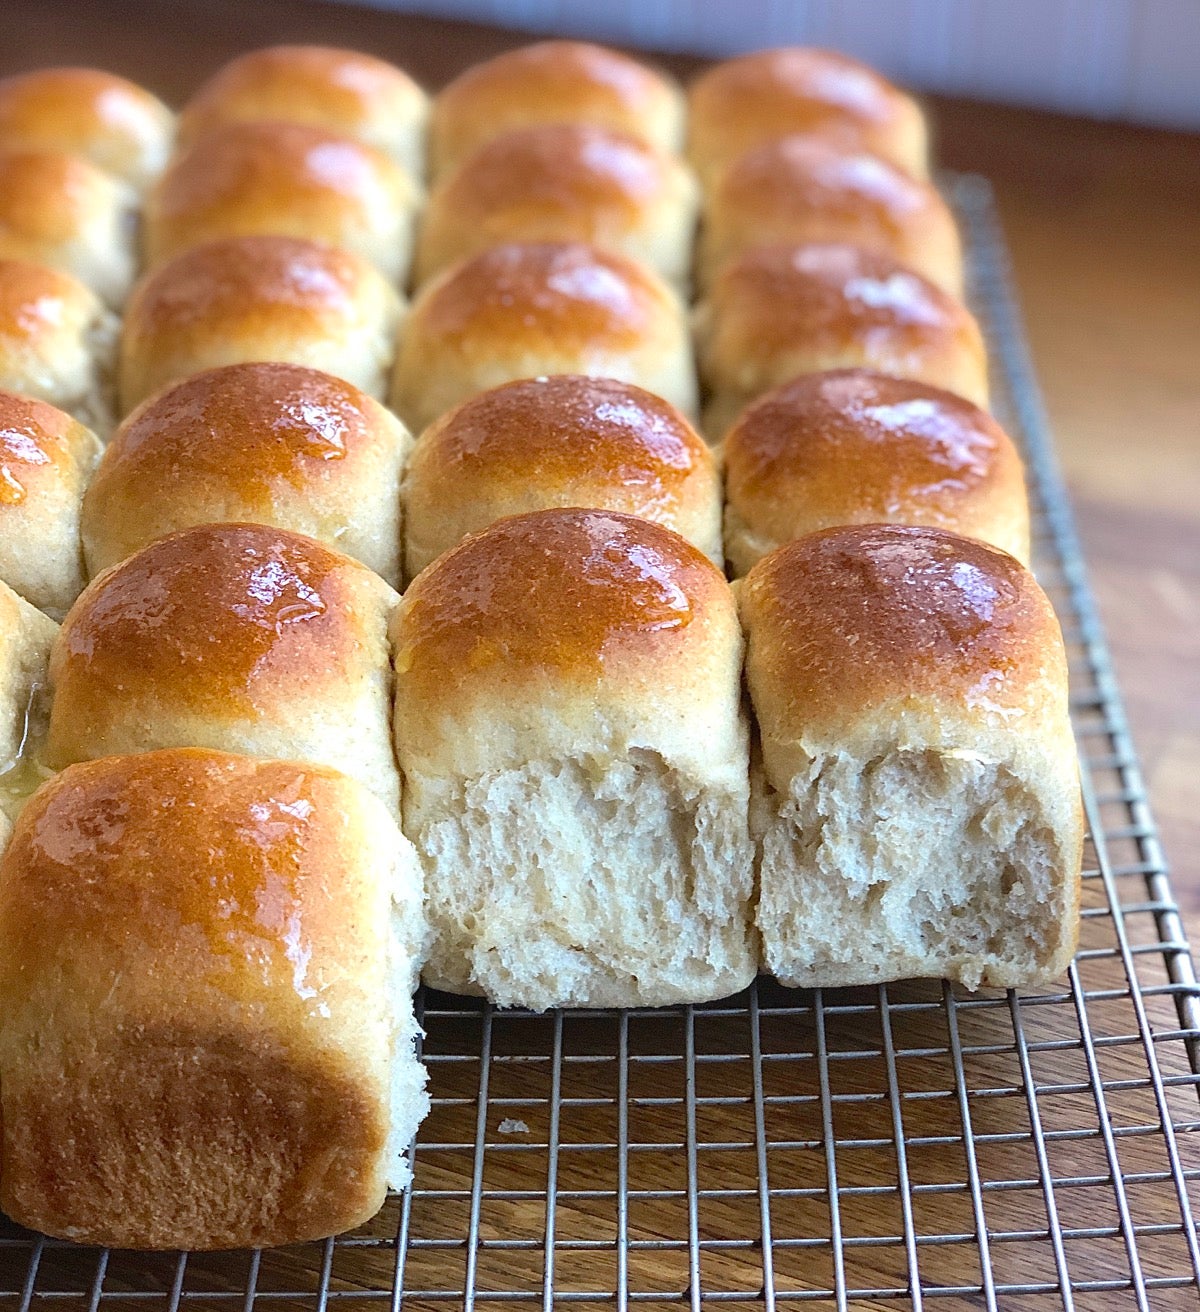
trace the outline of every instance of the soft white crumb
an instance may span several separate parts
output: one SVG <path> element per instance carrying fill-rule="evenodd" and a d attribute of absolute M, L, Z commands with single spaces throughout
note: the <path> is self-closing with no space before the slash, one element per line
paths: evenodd
<path fill-rule="evenodd" d="M 512 1134 L 529 1134 L 529 1127 L 525 1122 L 519 1119 L 505 1118 L 499 1124 L 498 1129 L 499 1133 L 507 1135 Z"/>

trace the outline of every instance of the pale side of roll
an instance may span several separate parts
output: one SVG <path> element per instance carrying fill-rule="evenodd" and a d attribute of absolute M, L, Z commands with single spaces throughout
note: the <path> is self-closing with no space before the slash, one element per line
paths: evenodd
<path fill-rule="evenodd" d="M 66 272 L 21 260 L 0 259 L 0 387 L 44 401 L 67 413 L 103 438 L 111 426 L 113 414 L 113 375 L 120 322 L 93 291 Z"/>
<path fill-rule="evenodd" d="M 62 411 L 46 403 L 12 392 L 0 390 L 0 578 L 37 607 L 60 620 L 85 585 L 80 525 L 82 497 L 103 449 L 95 434 Z"/>

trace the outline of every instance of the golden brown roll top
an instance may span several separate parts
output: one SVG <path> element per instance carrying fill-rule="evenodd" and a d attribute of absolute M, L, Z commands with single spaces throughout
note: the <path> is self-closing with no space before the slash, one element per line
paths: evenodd
<path fill-rule="evenodd" d="M 764 557 L 737 586 L 747 641 L 746 680 L 760 731 L 761 761 L 752 776 L 751 824 L 759 843 L 760 900 L 757 914 L 766 968 L 786 982 L 808 987 L 867 983 L 929 975 L 1008 988 L 1048 980 L 1067 968 L 1077 935 L 1083 828 L 1075 750 L 1069 721 L 1066 653 L 1051 605 L 1029 572 L 1003 551 L 939 529 L 870 524 L 814 532 Z"/>
<path fill-rule="evenodd" d="M 443 178 L 432 193 L 423 218 L 417 256 L 416 282 L 423 282 L 449 264 L 500 243 L 515 241 L 584 241 L 639 259 L 679 285 L 687 280 L 698 192 L 689 171 L 678 159 L 627 133 L 589 124 L 544 124 L 504 133 L 486 142 Z"/>
<path fill-rule="evenodd" d="M 89 573 L 94 575 L 165 534 L 200 523 L 247 520 L 305 534 L 367 565 L 394 587 L 400 586 L 400 479 L 411 439 L 403 425 L 377 402 L 351 384 L 317 370 L 289 364 L 245 363 L 202 372 L 170 387 L 134 411 L 117 429 L 94 476 L 83 510 L 83 538 Z"/>
<path fill-rule="evenodd" d="M 47 403 L 0 389 L 0 578 L 40 609 L 60 618 L 84 587 L 84 572 L 80 538 L 80 517 L 83 494 L 102 449 L 96 436 L 68 415 Z"/>
<path fill-rule="evenodd" d="M 720 565 L 720 477 L 711 452 L 684 417 L 666 402 L 636 386 L 611 379 L 564 375 L 515 381 L 470 398 L 429 426 L 414 449 L 404 481 L 406 573 L 411 578 L 465 537 L 506 516 L 556 507 L 593 507 L 639 516 L 675 530 Z"/>
<path fill-rule="evenodd" d="M 386 808 L 351 779 L 308 765 L 184 749 L 110 758 L 72 767 L 41 789 L 22 816 L 0 867 L 0 995 L 5 1015 L 0 1051 L 4 1167 L 0 1195 L 6 1213 L 32 1229 L 82 1242 L 138 1248 L 224 1248 L 293 1243 L 352 1228 L 373 1216 L 389 1184 L 406 1178 L 401 1151 L 427 1104 L 413 1051 L 407 985 L 412 949 L 422 940 L 419 879 Z"/>
<path fill-rule="evenodd" d="M 758 245 L 844 242 L 889 256 L 920 273 L 954 296 L 962 293 L 962 249 L 953 215 L 935 188 L 884 159 L 865 152 L 848 150 L 818 133 L 779 138 L 752 149 L 732 163 L 713 184 L 706 204 L 697 261 L 698 282 L 709 285 L 725 262 Z"/>
<path fill-rule="evenodd" d="M 1027 564 L 1029 556 L 1029 516 L 1022 461 L 1010 438 L 991 416 L 966 400 L 930 385 L 862 370 L 839 370 L 802 376 L 766 394 L 747 408 L 728 432 L 722 446 L 726 499 L 726 551 L 735 574 L 744 574 L 762 556 L 782 544 L 816 530 L 841 525 L 889 522 L 942 528 L 991 543 Z"/>
<path fill-rule="evenodd" d="M 1015 559 L 994 547 L 937 529 L 895 525 L 866 525 L 826 529 L 785 545 L 759 562 L 740 585 L 739 599 L 750 642 L 746 667 L 761 730 L 764 766 L 769 776 L 788 776 L 794 751 L 869 743 L 888 717 L 901 716 L 914 733 L 951 748 L 964 725 L 970 726 L 977 746 L 996 734 L 1035 754 L 1046 748 L 1045 734 L 1053 727 L 1055 749 L 1065 732 L 1068 743 L 1066 657 L 1055 613 L 1031 574 Z"/>
<path fill-rule="evenodd" d="M 615 51 L 585 42 L 555 40 L 525 45 L 471 67 L 445 87 L 435 98 L 431 122 L 430 154 L 433 174 L 442 175 L 485 141 L 511 129 L 546 123 L 586 123 L 629 133 L 668 153 L 680 149 L 684 110 L 682 94 L 671 80 L 645 65 Z"/>
<path fill-rule="evenodd" d="M 314 240 L 357 252 L 391 281 L 403 281 L 409 265 L 418 192 L 408 174 L 386 154 L 354 139 L 303 123 L 237 122 L 212 127 L 173 159 L 146 199 L 145 250 L 150 265 L 210 239 L 268 234 Z"/>
<path fill-rule="evenodd" d="M 305 124 L 350 136 L 386 153 L 418 180 L 423 174 L 424 134 L 429 102 L 424 92 L 406 73 L 385 61 L 360 52 L 312 45 L 281 45 L 248 52 L 228 62 L 199 89 L 180 115 L 179 138 L 186 145 L 220 124 L 235 122 L 285 122 Z"/>
<path fill-rule="evenodd" d="M 798 375 L 846 367 L 864 367 L 933 384 L 986 407 L 988 394 L 986 352 L 979 326 L 965 306 L 918 274 L 886 256 L 841 244 L 757 247 L 725 266 L 697 313 L 697 347 L 701 376 L 710 396 L 705 430 L 712 441 L 720 437 L 747 403 L 761 393 Z"/>
<path fill-rule="evenodd" d="M 136 193 L 124 182 L 93 165 L 82 157 L 54 150 L 0 147 L 0 257 L 39 263 L 66 272 L 94 290 L 109 306 L 121 305 L 136 274 Z"/>
<path fill-rule="evenodd" d="M 412 583 L 395 615 L 397 746 L 404 769 L 473 775 L 523 759 L 590 750 L 588 744 L 655 741 L 665 755 L 703 775 L 711 758 L 728 761 L 736 725 L 727 717 L 729 677 L 741 654 L 729 586 L 712 562 L 671 530 L 626 514 L 584 509 L 551 509 L 501 520 L 441 557 Z"/>
<path fill-rule="evenodd" d="M 280 236 L 251 236 L 215 240 L 186 251 L 147 274 L 135 289 L 126 310 L 120 349 L 119 390 L 123 413 L 165 385 L 205 369 L 247 361 L 279 361 L 316 367 L 343 378 L 373 396 L 382 396 L 403 303 L 392 286 L 361 256 L 315 242 Z"/>
<path fill-rule="evenodd" d="M 801 132 L 820 132 L 848 150 L 866 150 L 886 158 L 920 178 L 928 169 L 926 126 L 918 104 L 871 68 L 842 53 L 805 47 L 784 47 L 740 56 L 716 65 L 690 84 L 688 103 L 689 155 L 701 176 L 708 182 L 745 152 L 768 141 Z"/>
<path fill-rule="evenodd" d="M 397 597 L 372 571 L 306 537 L 258 524 L 209 524 L 164 537 L 96 578 L 67 615 L 50 665 L 53 700 L 46 759 L 55 767 L 104 755 L 179 746 L 204 747 L 329 765 L 358 779 L 396 808 L 399 786 L 388 736 L 391 685 L 387 625 Z"/>
<path fill-rule="evenodd" d="M 92 290 L 65 272 L 20 260 L 0 259 L 0 387 L 51 403 L 100 434 L 106 433 L 112 421 L 112 374 L 119 322 Z"/>
<path fill-rule="evenodd" d="M 11 818 L 17 814 L 29 794 L 46 777 L 39 760 L 48 709 L 48 661 L 58 625 L 6 585 L 0 581 L 0 850 L 4 846 Z"/>
<path fill-rule="evenodd" d="M 146 90 L 114 74 L 88 68 L 53 67 L 0 78 L 0 146 L 56 150 L 78 155 L 138 188 L 143 188 L 161 171 L 170 152 L 175 120 L 170 110 Z"/>
<path fill-rule="evenodd" d="M 401 337 L 392 383 L 391 404 L 415 434 L 469 395 L 517 378 L 563 373 L 614 377 L 640 385 L 691 415 L 696 410 L 695 381 L 683 307 L 676 293 L 654 272 L 623 256 L 580 243 L 513 243 L 494 247 L 456 265 L 428 284 L 416 298 Z"/>

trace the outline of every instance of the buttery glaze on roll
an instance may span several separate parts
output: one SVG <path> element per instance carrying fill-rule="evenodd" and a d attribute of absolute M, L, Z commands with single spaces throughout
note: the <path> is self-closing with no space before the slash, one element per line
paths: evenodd
<path fill-rule="evenodd" d="M 753 873 L 746 828 L 749 735 L 741 708 L 741 638 L 731 592 L 721 572 L 693 546 L 661 525 L 614 512 L 561 508 L 503 519 L 434 561 L 410 586 L 396 613 L 396 746 L 405 781 L 404 823 L 424 861 L 434 942 L 425 978 L 436 987 L 483 993 L 501 1006 L 654 1006 L 726 996 L 750 983 L 758 964 L 749 928 Z"/>
<path fill-rule="evenodd" d="M 805 47 L 786 47 L 746 54 L 717 64 L 690 84 L 688 100 L 689 156 L 703 179 L 710 182 L 739 156 L 771 140 L 801 132 L 820 132 L 845 150 L 865 150 L 890 160 L 917 178 L 928 172 L 928 145 L 924 117 L 917 103 L 868 66 L 842 53 Z"/>
<path fill-rule="evenodd" d="M 366 1222 L 410 1173 L 402 1154 L 428 1105 L 424 1072 L 415 1057 L 410 988 L 425 932 L 416 859 L 379 800 L 344 775 L 311 766 L 193 749 L 113 757 L 71 767 L 39 790 L 20 818 L 0 868 L 0 1085 L 4 1161 L 0 1200 L 7 1214 L 32 1229 L 83 1243 L 145 1249 L 225 1249 L 296 1243 L 349 1229 Z"/>
<path fill-rule="evenodd" d="M 986 351 L 978 324 L 965 306 L 918 274 L 886 256 L 839 244 L 756 247 L 724 267 L 696 315 L 697 347 L 701 376 L 709 395 L 705 427 L 711 440 L 721 437 L 746 404 L 764 392 L 799 375 L 846 367 L 863 367 L 932 384 L 986 407 L 988 394 Z"/>
<path fill-rule="evenodd" d="M 363 257 L 316 242 L 281 236 L 250 236 L 214 240 L 186 251 L 150 272 L 137 285 L 127 307 L 121 339 L 119 385 L 122 414 L 168 384 L 205 369 L 247 361 L 289 362 L 323 369 L 380 398 L 383 394 L 403 304 L 395 290 Z"/>
<path fill-rule="evenodd" d="M 515 381 L 468 399 L 429 427 L 415 446 L 404 480 L 406 572 L 410 579 L 465 537 L 506 516 L 555 507 L 591 507 L 624 512 L 657 522 L 681 534 L 720 566 L 720 475 L 711 453 L 682 414 L 660 398 L 636 386 L 610 379 L 562 375 Z"/>
<path fill-rule="evenodd" d="M 59 619 L 85 586 L 80 536 L 81 501 L 102 448 L 95 435 L 68 415 L 45 402 L 0 389 L 0 578 L 34 605 Z"/>
<path fill-rule="evenodd" d="M 581 243 L 513 243 L 494 247 L 456 265 L 426 285 L 415 300 L 401 336 L 392 383 L 391 405 L 415 434 L 468 396 L 514 379 L 564 373 L 612 377 L 638 384 L 690 415 L 696 412 L 696 387 L 684 309 L 676 293 L 656 274 L 626 257 Z"/>
<path fill-rule="evenodd" d="M 689 171 L 679 160 L 629 134 L 587 124 L 546 124 L 507 132 L 486 142 L 435 187 L 424 215 L 418 245 L 416 280 L 420 284 L 449 264 L 500 243 L 514 241 L 585 241 L 641 260 L 673 283 L 683 284 L 688 276 L 698 192 Z"/>
<path fill-rule="evenodd" d="M 489 139 L 511 129 L 549 123 L 585 123 L 629 133 L 666 152 L 676 152 L 682 143 L 684 114 L 683 94 L 671 79 L 641 63 L 606 47 L 578 41 L 552 40 L 522 46 L 472 66 L 447 85 L 435 98 L 431 121 L 430 153 L 433 173 L 440 176 Z"/>
<path fill-rule="evenodd" d="M 121 424 L 109 444 L 83 503 L 83 541 L 89 572 L 93 576 L 167 533 L 208 522 L 243 521 L 266 524 L 305 534 L 367 565 L 393 587 L 400 587 L 400 481 L 411 438 L 402 424 L 377 402 L 347 382 L 316 370 L 289 364 L 245 363 L 199 373 L 173 385 L 137 409 Z"/>
<path fill-rule="evenodd" d="M 876 155 L 846 150 L 817 133 L 780 138 L 753 149 L 729 165 L 712 187 L 706 206 L 697 255 L 698 281 L 708 286 L 724 263 L 755 246 L 831 241 L 851 244 L 888 256 L 914 269 L 951 294 L 961 296 L 963 278 L 961 244 L 952 212 L 935 188 Z"/>
<path fill-rule="evenodd" d="M 175 157 L 146 199 L 145 246 L 148 263 L 153 265 L 203 241 L 226 237 L 276 235 L 320 241 L 350 250 L 368 260 L 391 282 L 405 279 L 411 255 L 417 190 L 406 172 L 385 154 L 357 141 L 308 124 L 239 122 L 213 127 Z"/>
<path fill-rule="evenodd" d="M 172 112 L 148 91 L 117 75 L 91 68 L 52 67 L 0 78 L 0 146 L 58 150 L 81 156 L 141 190 L 161 171 L 170 153 L 175 124 Z"/>
<path fill-rule="evenodd" d="M 429 101 L 423 90 L 402 70 L 374 56 L 349 50 L 311 45 L 280 45 L 244 53 L 224 65 L 196 93 L 180 115 L 179 140 L 188 144 L 220 124 L 235 122 L 285 122 L 305 124 L 350 136 L 386 153 L 418 180 L 423 174 L 425 128 Z"/>
<path fill-rule="evenodd" d="M 736 586 L 748 643 L 746 677 L 760 732 L 761 756 L 752 780 L 751 826 L 759 845 L 760 898 L 757 916 L 766 969 L 795 987 L 833 987 L 921 977 L 950 978 L 968 986 L 1021 987 L 1052 980 L 1068 967 L 1078 934 L 1082 823 L 1077 765 L 1068 712 L 1066 654 L 1054 611 L 1032 576 L 1006 552 L 936 529 L 875 524 L 814 532 L 769 554 Z"/>
<path fill-rule="evenodd" d="M 5 846 L 11 823 L 30 793 L 47 775 L 39 760 L 46 727 L 48 664 L 58 625 L 9 587 L 0 581 L 0 851 Z"/>
<path fill-rule="evenodd" d="M 772 391 L 747 408 L 727 434 L 721 449 L 725 478 L 725 548 L 734 574 L 745 574 L 758 559 L 780 545 L 815 530 L 841 525 L 890 522 L 941 528 L 988 542 L 1029 563 L 1029 513 L 1022 462 L 1013 442 L 990 415 L 959 397 L 929 385 L 861 370 L 840 370 L 803 376 Z"/>
<path fill-rule="evenodd" d="M 112 374 L 119 322 L 92 290 L 67 273 L 21 260 L 0 259 L 0 387 L 50 403 L 104 436 L 112 422 Z"/>
<path fill-rule="evenodd" d="M 388 734 L 391 682 L 387 626 L 397 595 L 373 572 L 311 539 L 268 526 L 235 523 L 202 525 L 160 539 L 93 580 L 66 617 L 51 662 L 52 707 L 46 756 L 54 768 L 106 755 L 168 747 L 196 746 L 328 765 L 360 780 L 396 810 L 400 790 Z"/>
<path fill-rule="evenodd" d="M 130 186 L 80 157 L 61 151 L 0 146 L 0 257 L 42 264 L 68 273 L 95 291 L 110 306 L 120 306 L 133 282 L 137 264 L 135 248 L 137 195 Z"/>

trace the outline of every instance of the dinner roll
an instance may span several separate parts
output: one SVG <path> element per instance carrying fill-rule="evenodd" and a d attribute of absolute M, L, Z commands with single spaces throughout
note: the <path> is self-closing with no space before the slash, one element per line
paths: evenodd
<path fill-rule="evenodd" d="M 430 146 L 432 171 L 440 176 L 488 139 L 515 128 L 548 123 L 586 123 L 629 133 L 666 152 L 678 151 L 683 137 L 684 101 L 678 86 L 662 73 L 611 49 L 580 41 L 552 40 L 522 46 L 472 66 L 447 85 L 435 98 L 431 121 Z"/>
<path fill-rule="evenodd" d="M 388 1188 L 410 1177 L 403 1153 L 428 1105 L 408 989 L 424 936 L 419 869 L 393 821 L 376 797 L 335 771 L 194 749 L 113 757 L 72 767 L 40 789 L 22 815 L 0 867 L 0 1083 L 4 1160 L 0 1202 L 13 1220 L 44 1233 L 86 1243 L 145 1249 L 212 1249 L 295 1243 L 352 1228 L 377 1212 Z"/>
<path fill-rule="evenodd" d="M 1050 980 L 1064 971 L 1074 952 L 1078 925 L 1082 824 L 1077 764 L 1068 715 L 1066 655 L 1053 610 L 1031 575 L 1004 551 L 937 529 L 873 524 L 814 532 L 767 555 L 738 586 L 748 644 L 746 674 L 760 732 L 761 760 L 753 781 L 752 826 L 759 845 L 760 883 L 758 918 L 766 967 L 785 983 L 804 987 L 855 985 L 922 976 L 948 977 L 969 986 L 1020 987 Z"/>
<path fill-rule="evenodd" d="M 415 300 L 401 337 L 392 381 L 391 404 L 415 434 L 467 396 L 514 379 L 561 372 L 605 376 L 637 383 L 690 415 L 696 410 L 695 379 L 683 306 L 675 292 L 656 274 L 628 258 L 581 243 L 514 243 L 494 247 L 452 267 L 427 285 Z"/>
<path fill-rule="evenodd" d="M 199 373 L 167 389 L 137 409 L 119 427 L 107 449 L 83 504 L 83 545 L 92 576 L 169 532 L 208 522 L 249 521 L 304 533 L 366 564 L 395 588 L 400 585 L 400 478 L 411 439 L 403 425 L 383 407 L 351 384 L 316 370 L 290 364 L 244 363 Z"/>
<path fill-rule="evenodd" d="M 280 361 L 319 367 L 381 398 L 403 304 L 389 283 L 363 257 L 315 242 L 280 236 L 249 236 L 215 240 L 187 250 L 151 272 L 136 287 L 127 307 L 120 348 L 119 389 L 123 413 L 167 384 L 207 368 L 246 361 Z"/>
<path fill-rule="evenodd" d="M 100 756 L 178 746 L 194 746 L 329 765 L 364 783 L 396 809 L 399 785 L 388 733 L 391 686 L 387 625 L 397 595 L 373 572 L 311 539 L 273 527 L 249 524 L 212 524 L 194 527 L 158 540 L 92 581 L 66 617 L 51 660 L 52 707 L 46 757 L 54 768 Z"/>
<path fill-rule="evenodd" d="M 873 69 L 842 53 L 803 47 L 787 47 L 746 54 L 718 64 L 691 83 L 688 99 L 689 156 L 702 176 L 711 182 L 720 170 L 751 149 L 773 139 L 801 132 L 821 132 L 846 150 L 866 150 L 886 158 L 920 178 L 928 172 L 927 134 L 923 114 L 916 102 Z"/>
<path fill-rule="evenodd" d="M 350 136 L 386 153 L 417 179 L 424 173 L 424 135 L 428 109 L 428 96 L 405 72 L 382 60 L 356 51 L 317 46 L 281 45 L 248 52 L 228 62 L 204 84 L 187 105 L 180 117 L 180 140 L 187 144 L 222 123 L 271 121 L 306 124 Z"/>
<path fill-rule="evenodd" d="M 729 263 L 720 273 L 696 316 L 697 351 L 702 379 L 710 396 L 704 422 L 709 438 L 719 439 L 748 402 L 772 387 L 805 373 L 861 366 L 939 386 L 986 407 L 988 397 L 986 350 L 978 324 L 964 305 L 916 273 L 888 257 L 844 244 L 757 247 Z"/>
<path fill-rule="evenodd" d="M 45 734 L 48 696 L 48 661 L 58 625 L 0 581 L 0 850 L 4 845 L 10 821 L 48 772 L 41 764 L 41 751 Z"/>
<path fill-rule="evenodd" d="M 44 402 L 0 389 L 0 578 L 36 606 L 60 619 L 85 585 L 80 540 L 80 517 L 82 496 L 102 449 L 96 436 L 68 415 Z"/>
<path fill-rule="evenodd" d="M 104 436 L 112 422 L 112 380 L 119 324 L 116 316 L 106 309 L 95 293 L 68 273 L 24 261 L 0 258 L 0 387 L 48 402 Z"/>
<path fill-rule="evenodd" d="M 963 279 L 961 245 L 954 216 L 934 186 L 869 153 L 853 152 L 817 134 L 783 137 L 755 148 L 731 164 L 714 184 L 706 206 L 697 257 L 698 281 L 709 285 L 722 265 L 753 246 L 829 241 L 849 243 L 896 259 L 954 295 L 961 296 Z"/>
<path fill-rule="evenodd" d="M 720 525 L 721 488 L 719 471 L 709 450 L 684 417 L 668 403 L 634 385 L 611 379 L 563 375 L 515 381 L 466 400 L 427 429 L 414 449 L 404 482 L 406 572 L 410 578 L 463 538 L 506 516 L 555 507 L 590 507 L 624 512 L 660 523 L 684 536 L 719 565 L 722 561 Z"/>
<path fill-rule="evenodd" d="M 0 142 L 1 146 L 57 150 L 76 154 L 139 189 L 159 174 L 170 152 L 174 128 L 174 114 L 150 92 L 114 74 L 91 68 L 51 67 L 0 78 Z"/>
<path fill-rule="evenodd" d="M 507 132 L 486 142 L 435 188 L 424 215 L 418 247 L 416 279 L 419 284 L 454 261 L 507 241 L 585 241 L 642 260 L 669 280 L 681 285 L 688 277 L 698 192 L 691 174 L 678 159 L 626 133 L 584 124 L 546 124 Z"/>
<path fill-rule="evenodd" d="M 730 588 L 719 570 L 686 540 L 657 524 L 607 510 L 555 509 L 503 519 L 436 560 L 409 588 L 396 613 L 396 744 L 405 783 L 404 826 L 423 858 L 434 941 L 424 978 L 435 987 L 482 993 L 501 1006 L 654 1006 L 722 997 L 748 985 L 758 965 L 749 925 L 753 878 L 747 831 L 747 728 L 740 705 L 741 638 Z"/>
<path fill-rule="evenodd" d="M 136 273 L 137 195 L 130 186 L 78 156 L 45 149 L 0 148 L 0 256 L 43 264 L 66 272 L 93 289 L 109 306 L 122 304 Z"/>
<path fill-rule="evenodd" d="M 726 551 L 735 574 L 745 574 L 758 559 L 780 545 L 815 530 L 840 525 L 888 522 L 938 527 L 991 543 L 1027 564 L 1029 557 L 1029 514 L 1022 462 L 1012 441 L 991 416 L 960 397 L 922 383 L 862 370 L 842 370 L 802 376 L 768 393 L 746 409 L 727 434 L 722 448 L 726 491 L 725 528 Z"/>
<path fill-rule="evenodd" d="M 404 280 L 410 262 L 417 191 L 408 174 L 388 156 L 360 142 L 310 125 L 289 123 L 237 122 L 213 128 L 175 157 L 146 199 L 145 246 L 148 263 L 154 264 L 192 246 L 214 238 L 269 234 L 316 240 L 351 250 L 372 262 L 390 281 Z"/>

